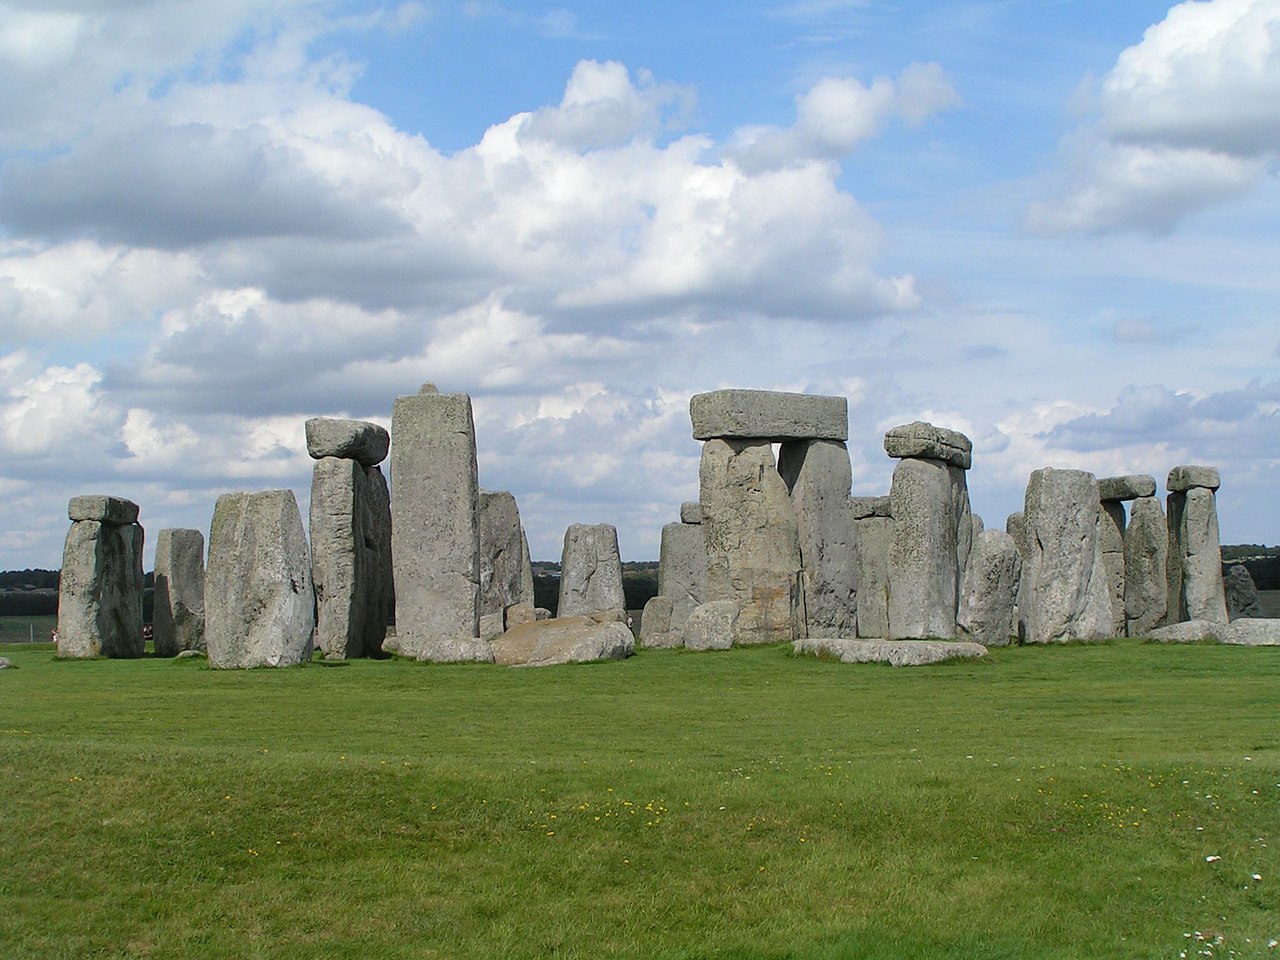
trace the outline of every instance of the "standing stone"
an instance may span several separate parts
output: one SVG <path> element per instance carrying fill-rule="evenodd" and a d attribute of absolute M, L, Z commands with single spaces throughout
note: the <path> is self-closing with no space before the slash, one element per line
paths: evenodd
<path fill-rule="evenodd" d="M 480 597 L 481 637 L 491 639 L 506 630 L 505 613 L 508 607 L 533 601 L 532 586 L 525 593 L 525 545 L 517 503 L 510 492 L 481 491 L 479 495 L 478 522 L 480 533 Z"/>
<path fill-rule="evenodd" d="M 957 625 L 963 638 L 988 646 L 1002 646 L 1010 644 L 1017 634 L 1017 593 L 1021 576 L 1022 560 L 1012 537 L 1002 531 L 984 530 L 975 540 L 964 579 Z"/>
<path fill-rule="evenodd" d="M 1041 643 L 1101 639 L 1112 636 L 1111 602 L 1099 536 L 1098 484 L 1093 474 L 1083 471 L 1046 468 L 1032 472 L 1026 492 L 1024 510 L 1028 553 L 1022 569 L 1028 585 L 1021 598 L 1026 607 L 1020 610 L 1026 626 L 1025 643 Z"/>
<path fill-rule="evenodd" d="M 1100 500 L 1099 531 L 1104 569 L 1106 574 L 1112 613 L 1112 636 L 1124 636 L 1126 630 L 1124 535 L 1126 524 L 1125 508 L 1120 500 Z"/>
<path fill-rule="evenodd" d="M 1264 618 L 1266 615 L 1261 606 L 1256 584 L 1248 570 L 1243 564 L 1234 564 L 1228 570 L 1224 584 L 1229 620 Z"/>
<path fill-rule="evenodd" d="M 1168 622 L 1173 623 L 1189 620 L 1202 620 L 1216 624 L 1228 623 L 1222 573 L 1215 491 L 1220 483 L 1216 468 L 1199 466 L 1182 466 L 1173 468 L 1167 479 L 1169 547 L 1168 567 Z"/>
<path fill-rule="evenodd" d="M 566 531 L 561 560 L 561 574 L 557 618 L 579 616 L 626 609 L 616 528 L 609 524 L 571 524 Z"/>
<path fill-rule="evenodd" d="M 391 472 L 392 543 L 399 649 L 402 655 L 422 660 L 445 661 L 492 660 L 492 649 L 479 639 L 480 579 L 480 539 L 477 515 L 479 498 L 475 437 L 470 398 L 464 394 L 440 394 L 428 383 L 418 395 L 397 397 L 393 408 Z"/>
<path fill-rule="evenodd" d="M 66 538 L 59 588 L 57 657 L 64 658 L 87 658 L 101 655 L 114 658 L 139 658 L 144 652 L 142 601 L 143 593 L 142 557 L 144 537 L 143 528 L 137 524 L 138 505 L 122 498 L 90 495 L 71 499 L 67 514 L 73 522 Z"/>
<path fill-rule="evenodd" d="M 785 483 L 777 471 L 770 443 L 766 440 L 710 440 L 704 444 L 700 467 L 700 495 L 708 568 L 708 601 L 733 600 L 738 606 L 734 640 L 745 645 L 794 640 L 800 564 L 798 525 Z"/>
<path fill-rule="evenodd" d="M 1028 552 L 1026 533 L 1025 514 L 1021 511 L 1017 511 L 1007 516 L 1005 529 L 1014 542 L 1025 569 L 1025 565 Z M 1017 635 L 1019 644 L 1025 642 L 1026 630 L 1026 622 L 1025 611 L 1027 607 L 1025 596 L 1028 580 L 1027 576 L 1021 576 L 1019 582 L 1015 614 L 1017 623 Z"/>
<path fill-rule="evenodd" d="M 803 624 L 805 636 L 832 638 L 856 635 L 857 573 L 853 519 L 848 505 L 852 478 L 850 459 L 845 444 L 838 441 L 806 440 L 782 443 L 777 469 L 789 490 L 797 522 L 801 563 L 801 615 L 796 626 Z"/>
<path fill-rule="evenodd" d="M 314 465 L 310 504 L 310 526 L 314 585 L 317 601 L 316 645 L 328 659 L 382 657 L 392 597 L 391 566 L 391 524 L 389 494 L 380 467 L 363 465 L 357 460 L 327 456 Z"/>
<path fill-rule="evenodd" d="M 198 529 L 161 529 L 157 535 L 154 574 L 153 642 L 156 656 L 173 657 L 184 650 L 205 650 L 205 593 L 204 536 Z"/>
<path fill-rule="evenodd" d="M 1124 540 L 1126 633 L 1131 637 L 1147 637 L 1165 621 L 1167 605 L 1168 532 L 1164 512 L 1155 496 L 1142 496 L 1133 501 Z"/>
<path fill-rule="evenodd" d="M 226 493 L 217 499 L 211 525 L 206 583 L 206 641 L 210 667 L 222 669 L 291 666 L 310 658 L 315 620 L 315 598 L 311 576 L 311 559 L 297 503 L 292 490 L 274 490 L 255 493 Z"/>
<path fill-rule="evenodd" d="M 882 515 L 871 515 L 855 519 L 856 552 L 858 564 L 858 590 L 856 614 L 856 636 L 864 638 L 887 638 L 889 634 L 889 557 L 893 536 L 893 522 L 891 517 Z"/>
<path fill-rule="evenodd" d="M 672 621 L 673 603 L 671 598 L 659 594 L 649 599 L 644 606 L 641 618 L 639 638 L 642 645 L 651 648 L 666 648 L 680 646 L 682 642 L 681 630 L 672 630 Z"/>
<path fill-rule="evenodd" d="M 972 544 L 972 523 L 969 515 L 956 516 L 961 505 L 967 506 L 967 491 L 962 497 L 956 488 L 964 483 L 964 471 L 941 460 L 908 458 L 900 461 L 894 472 L 891 490 L 893 534 L 889 555 L 889 638 L 951 638 L 955 637 L 960 572 L 961 527 L 966 534 L 964 546 Z"/>
<path fill-rule="evenodd" d="M 670 598 L 672 609 L 669 629 L 678 634 L 693 609 L 708 599 L 707 576 L 707 553 L 701 524 L 673 523 L 664 526 L 661 531 L 658 594 Z"/>

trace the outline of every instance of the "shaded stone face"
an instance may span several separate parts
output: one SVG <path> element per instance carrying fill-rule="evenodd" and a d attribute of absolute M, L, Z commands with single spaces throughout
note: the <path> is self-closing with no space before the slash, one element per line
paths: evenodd
<path fill-rule="evenodd" d="M 889 556 L 889 638 L 955 637 L 959 584 L 972 541 L 972 527 L 964 471 L 938 459 L 902 459 L 895 469 L 891 493 L 893 532 Z"/>
<path fill-rule="evenodd" d="M 206 583 L 206 641 L 210 667 L 224 669 L 291 666 L 311 657 L 315 602 L 311 573 L 311 557 L 296 500 L 291 490 L 223 494 L 217 501 L 211 525 Z"/>
<path fill-rule="evenodd" d="M 891 428 L 884 436 L 884 449 L 891 458 L 918 458 L 939 460 L 962 469 L 969 469 L 972 461 L 972 443 L 963 433 L 920 421 Z"/>
<path fill-rule="evenodd" d="M 1230 566 L 1224 581 L 1229 620 L 1262 618 L 1266 615 L 1261 606 L 1257 587 L 1247 568 L 1240 564 Z"/>
<path fill-rule="evenodd" d="M 153 642 L 156 656 L 175 656 L 184 650 L 205 650 L 205 597 L 204 538 L 201 531 L 193 529 L 161 529 L 157 535 L 154 574 Z"/>
<path fill-rule="evenodd" d="M 530 584 L 526 587 L 524 576 L 526 571 L 526 548 L 516 498 L 509 492 L 481 491 L 479 497 L 478 522 L 480 533 L 480 594 L 481 616 L 498 615 L 501 629 L 505 629 L 505 611 L 509 606 L 533 602 L 531 566 L 528 572 Z"/>
<path fill-rule="evenodd" d="M 1126 633 L 1132 637 L 1146 637 L 1165 621 L 1167 605 L 1168 532 L 1164 513 L 1158 500 L 1153 496 L 1139 498 L 1133 501 L 1124 537 Z"/>
<path fill-rule="evenodd" d="M 706 601 L 708 597 L 707 572 L 707 555 L 702 526 L 684 523 L 673 523 L 664 526 L 661 533 L 659 569 L 659 595 L 669 598 L 672 605 L 669 630 L 679 633 L 693 608 Z"/>
<path fill-rule="evenodd" d="M 1118 500 L 1103 499 L 1100 504 L 1099 536 L 1112 610 L 1112 636 L 1125 636 L 1125 577 L 1124 536 L 1126 517 L 1123 503 Z"/>
<path fill-rule="evenodd" d="M 312 458 L 318 460 L 328 457 L 357 461 L 365 466 L 374 466 L 385 460 L 389 449 L 390 436 L 387 430 L 379 425 L 366 421 L 332 418 L 312 418 L 304 422 L 308 452 Z"/>
<path fill-rule="evenodd" d="M 1188 465 L 1174 467 L 1170 472 L 1166 482 L 1166 488 L 1169 493 L 1183 493 L 1195 488 L 1204 488 L 1215 492 L 1220 486 L 1220 475 L 1218 469 L 1210 466 Z"/>
<path fill-rule="evenodd" d="M 702 513 L 701 504 L 697 502 L 685 502 L 681 504 L 680 513 L 680 519 L 681 523 L 690 524 L 701 524 L 702 520 Z"/>
<path fill-rule="evenodd" d="M 878 497 L 851 497 L 849 501 L 850 509 L 853 519 L 858 520 L 875 517 L 888 518 L 892 516 L 891 498 L 886 496 Z"/>
<path fill-rule="evenodd" d="M 1168 534 L 1169 538 L 1168 581 L 1168 619 L 1170 623 L 1186 620 L 1201 620 L 1222 625 L 1228 622 L 1222 574 L 1215 491 L 1207 487 L 1197 486 L 1182 492 L 1170 493 L 1168 499 Z"/>
<path fill-rule="evenodd" d="M 118 525 L 126 525 L 136 523 L 139 515 L 139 508 L 137 504 L 124 498 L 105 495 L 80 495 L 69 500 L 68 513 L 69 519 L 74 522 L 85 520 L 89 520 Z"/>
<path fill-rule="evenodd" d="M 840 397 L 753 390 L 721 390 L 692 396 L 689 404 L 694 438 L 700 440 L 721 439 L 778 441 L 812 439 L 843 441 L 848 439 L 847 399 Z"/>
<path fill-rule="evenodd" d="M 1022 559 L 1011 536 L 1001 531 L 984 530 L 975 540 L 962 586 L 958 625 L 960 636 L 986 646 L 1010 644 L 1017 635 L 1016 607 L 1019 582 L 1021 577 Z"/>
<path fill-rule="evenodd" d="M 608 524 L 572 524 L 566 531 L 562 554 L 558 617 L 578 616 L 626 609 L 616 528 Z"/>
<path fill-rule="evenodd" d="M 1125 475 L 1099 479 L 1099 493 L 1101 501 L 1128 501 L 1143 497 L 1154 497 L 1156 490 L 1156 481 L 1151 475 Z"/>
<path fill-rule="evenodd" d="M 120 524 L 87 519 L 73 522 L 66 538 L 59 587 L 57 655 L 61 658 L 84 658 L 98 656 L 117 658 L 140 657 L 144 651 L 142 603 L 143 593 L 142 553 L 144 536 L 142 527 L 134 523 Z"/>
<path fill-rule="evenodd" d="M 671 597 L 656 595 L 646 602 L 641 618 L 639 639 L 643 646 L 651 648 L 666 648 L 678 646 L 682 643 L 680 632 L 672 630 L 672 617 L 673 605 Z"/>
<path fill-rule="evenodd" d="M 893 536 L 893 522 L 888 516 L 869 516 L 855 521 L 856 549 L 858 563 L 857 636 L 865 638 L 886 638 L 889 634 L 889 554 Z"/>

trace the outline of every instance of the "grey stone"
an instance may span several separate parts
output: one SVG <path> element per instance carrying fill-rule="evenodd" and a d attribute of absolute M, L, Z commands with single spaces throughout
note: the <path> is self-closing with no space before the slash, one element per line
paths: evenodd
<path fill-rule="evenodd" d="M 68 517 L 73 522 L 88 520 L 117 525 L 126 525 L 136 523 L 139 515 L 139 506 L 128 499 L 106 495 L 82 495 L 71 498 L 68 507 Z"/>
<path fill-rule="evenodd" d="M 893 520 L 887 516 L 873 515 L 855 521 L 855 536 L 858 567 L 858 591 L 856 615 L 858 637 L 881 638 L 889 635 L 889 557 L 893 536 Z"/>
<path fill-rule="evenodd" d="M 848 439 L 847 400 L 843 397 L 823 396 L 767 391 L 730 389 L 694 395 L 689 403 L 694 439 L 769 439 L 774 441 L 816 439 L 844 441 Z"/>
<path fill-rule="evenodd" d="M 1202 488 L 1215 491 L 1221 486 L 1219 470 L 1215 467 L 1194 465 L 1175 466 L 1169 473 L 1166 483 L 1166 490 L 1170 493 L 1186 492 L 1195 488 Z"/>
<path fill-rule="evenodd" d="M 312 418 L 304 422 L 308 452 L 313 459 L 319 460 L 327 457 L 354 460 L 368 467 L 375 466 L 385 460 L 389 451 L 390 436 L 387 430 L 378 424 L 360 420 L 329 418 Z"/>
<path fill-rule="evenodd" d="M 969 469 L 972 462 L 972 442 L 964 434 L 921 421 L 917 421 L 892 428 L 884 435 L 884 449 L 891 458 L 921 458 L 939 460 L 962 469 Z"/>
<path fill-rule="evenodd" d="M 1005 530 L 1013 540 L 1020 554 L 1025 558 L 1028 552 L 1027 546 L 1025 513 L 1018 510 L 1007 517 Z"/>
<path fill-rule="evenodd" d="M 707 572 L 707 554 L 702 526 L 682 523 L 664 525 L 661 534 L 658 593 L 671 599 L 673 606 L 670 629 L 678 634 L 692 609 L 708 599 Z"/>
<path fill-rule="evenodd" d="M 984 530 L 975 540 L 963 581 L 957 625 L 961 636 L 988 647 L 1009 645 L 1017 635 L 1016 613 L 1018 586 L 1021 577 L 1022 559 L 1011 536 L 1001 531 Z"/>
<path fill-rule="evenodd" d="M 1257 587 L 1247 568 L 1241 564 L 1234 564 L 1228 569 L 1224 582 L 1224 586 L 1229 620 L 1260 618 L 1265 616 L 1261 606 Z"/>
<path fill-rule="evenodd" d="M 639 639 L 642 646 L 650 648 L 662 648 L 677 647 L 682 644 L 681 629 L 673 629 L 672 622 L 673 603 L 670 597 L 656 595 L 648 600 L 642 612 Z"/>
<path fill-rule="evenodd" d="M 314 464 L 309 513 L 313 580 L 317 603 L 316 645 L 329 660 L 381 656 L 392 600 L 390 493 L 378 466 L 364 466 L 358 460 L 324 457 Z"/>
<path fill-rule="evenodd" d="M 1167 518 L 1169 539 L 1167 620 L 1171 623 L 1186 620 L 1202 620 L 1226 624 L 1228 620 L 1223 580 L 1215 493 L 1209 487 L 1197 486 L 1182 492 L 1169 493 Z"/>
<path fill-rule="evenodd" d="M 685 648 L 693 651 L 726 650 L 733 646 L 737 632 L 736 625 L 739 613 L 738 603 L 732 600 L 715 600 L 700 605 L 691 612 L 682 630 L 682 643 Z"/>
<path fill-rule="evenodd" d="M 184 651 L 201 651 L 205 649 L 205 595 L 204 536 L 198 529 L 161 529 L 157 536 L 154 569 L 153 643 L 156 656 L 173 657 Z"/>
<path fill-rule="evenodd" d="M 1126 526 L 1126 517 L 1123 503 L 1119 500 L 1103 498 L 1099 505 L 1099 539 L 1110 599 L 1112 615 L 1111 635 L 1124 636 L 1126 631 L 1124 534 Z"/>
<path fill-rule="evenodd" d="M 208 659 L 204 650 L 192 649 L 180 650 L 176 655 L 174 659 L 180 660 L 185 659 Z"/>
<path fill-rule="evenodd" d="M 976 543 L 977 539 L 985 530 L 985 524 L 981 516 L 975 514 L 971 514 L 972 528 L 972 542 Z"/>
<path fill-rule="evenodd" d="M 1024 558 L 1023 575 L 1028 587 L 1020 596 L 1020 612 L 1025 622 L 1025 640 L 1028 644 L 1101 639 L 1112 635 L 1112 614 L 1110 593 L 1101 552 L 1098 487 L 1094 475 L 1083 471 L 1046 468 L 1032 472 L 1026 492 L 1025 516 L 1028 556 Z"/>
<path fill-rule="evenodd" d="M 1145 636 L 1165 621 L 1167 606 L 1168 531 L 1163 510 L 1155 497 L 1140 497 L 1133 501 L 1125 534 L 1124 552 L 1125 566 L 1125 599 L 1126 633 L 1130 636 Z"/>
<path fill-rule="evenodd" d="M 978 643 L 965 641 L 859 639 L 842 638 L 809 638 L 793 641 L 794 655 L 833 656 L 845 663 L 863 663 L 880 662 L 898 666 L 922 666 L 963 658 L 974 658 L 986 656 L 988 652 L 986 647 Z"/>
<path fill-rule="evenodd" d="M 536 620 L 543 620 L 552 618 L 550 609 L 542 607 L 535 607 L 535 614 Z"/>
<path fill-rule="evenodd" d="M 735 641 L 746 644 L 789 641 L 795 638 L 800 566 L 798 525 L 785 483 L 777 472 L 769 442 L 713 439 L 704 443 L 700 467 L 700 501 L 703 507 L 703 531 L 707 554 L 709 600 L 734 600 L 739 606 Z"/>
<path fill-rule="evenodd" d="M 492 643 L 496 664 L 510 666 L 547 666 L 571 663 L 624 659 L 634 652 L 635 640 L 630 630 L 620 621 L 587 616 L 560 617 L 523 624 L 508 631 Z"/>
<path fill-rule="evenodd" d="M 538 612 L 532 602 L 524 602 L 509 606 L 504 613 L 504 623 L 505 629 L 511 629 L 522 624 L 534 622 L 539 619 Z"/>
<path fill-rule="evenodd" d="M 960 578 L 973 540 L 964 470 L 937 459 L 907 458 L 900 460 L 894 472 L 892 487 L 893 536 L 889 556 L 889 639 L 955 637 Z"/>
<path fill-rule="evenodd" d="M 479 635 L 482 640 L 490 641 L 501 635 L 506 630 L 505 611 L 493 612 L 495 613 L 482 614 L 479 621 Z"/>
<path fill-rule="evenodd" d="M 491 644 L 478 636 L 468 638 L 440 639 L 429 643 L 414 656 L 417 660 L 435 663 L 494 663 L 494 655 Z M 406 655 L 404 649 L 396 651 L 402 656 Z"/>
<path fill-rule="evenodd" d="M 87 520 L 72 522 L 66 538 L 59 587 L 57 656 L 61 658 L 86 658 L 100 656 L 130 659 L 144 654 L 142 601 L 143 597 L 142 557 L 144 536 L 142 526 Z"/>
<path fill-rule="evenodd" d="M 851 497 L 849 501 L 850 511 L 853 519 L 858 520 L 876 517 L 881 518 L 892 518 L 891 496 L 880 496 L 878 497 Z"/>
<path fill-rule="evenodd" d="M 571 524 L 566 531 L 561 560 L 561 574 L 557 614 L 560 618 L 626 609 L 616 528 L 609 524 Z"/>
<path fill-rule="evenodd" d="M 701 504 L 697 502 L 685 502 L 681 504 L 680 513 L 680 521 L 685 524 L 698 525 L 702 523 L 702 511 Z"/>
<path fill-rule="evenodd" d="M 0 657 L 0 670 L 17 669 L 17 668 L 8 657 Z"/>
<path fill-rule="evenodd" d="M 526 545 L 516 500 L 510 492 L 481 491 L 479 495 L 478 522 L 480 533 L 480 580 L 481 636 L 489 638 L 490 634 L 484 624 L 484 617 L 497 615 L 498 633 L 506 628 L 504 613 L 509 606 L 533 602 L 531 569 L 526 570 Z M 528 584 L 524 577 L 528 572 Z"/>
<path fill-rule="evenodd" d="M 206 643 L 210 666 L 221 669 L 292 666 L 311 657 L 316 601 L 311 576 L 311 559 L 297 503 L 292 490 L 274 490 L 255 493 L 229 493 L 218 497 L 211 524 L 206 575 Z"/>
<path fill-rule="evenodd" d="M 1149 475 L 1123 475 L 1099 479 L 1099 496 L 1102 501 L 1128 501 L 1143 497 L 1153 497 L 1156 491 L 1156 479 Z"/>
<path fill-rule="evenodd" d="M 797 626 L 803 623 L 804 635 L 832 637 L 856 635 L 857 575 L 854 523 L 848 504 L 852 477 L 851 464 L 845 444 L 837 441 L 807 440 L 782 443 L 777 470 L 789 489 L 798 531 L 801 565 L 800 613 Z"/>
<path fill-rule="evenodd" d="M 433 394 L 425 385 L 421 394 L 396 398 L 393 412 L 394 446 L 391 455 L 392 551 L 400 654 L 417 659 L 451 662 L 470 653 L 482 661 L 491 656 L 487 644 L 479 644 L 480 582 L 480 549 L 476 447 L 470 398 L 464 394 Z"/>
<path fill-rule="evenodd" d="M 1226 625 L 1200 620 L 1191 620 L 1152 629 L 1136 636 L 1145 636 L 1163 643 L 1187 643 L 1205 641 L 1220 641 L 1220 635 Z"/>
<path fill-rule="evenodd" d="M 1258 646 L 1280 646 L 1280 619 L 1262 618 L 1244 618 L 1218 628 L 1221 642 L 1233 645 Z"/>

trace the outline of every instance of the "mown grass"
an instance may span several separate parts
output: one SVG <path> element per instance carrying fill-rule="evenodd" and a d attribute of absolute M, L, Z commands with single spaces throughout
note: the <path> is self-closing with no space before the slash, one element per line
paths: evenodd
<path fill-rule="evenodd" d="M 1280 650 L 1118 643 L 994 651 L 987 660 L 913 669 L 819 663 L 773 648 L 710 654 L 645 652 L 626 662 L 523 671 L 389 661 L 242 673 L 211 672 L 199 661 L 55 661 L 48 645 L 0 647 L 21 669 L 0 674 L 0 957 L 227 957 L 938 958 L 1280 956 L 1267 942 L 1280 937 Z"/>
<path fill-rule="evenodd" d="M 33 639 L 37 642 L 48 642 L 52 631 L 57 623 L 56 615 L 17 615 L 13 616 L 0 616 L 0 644 L 29 642 Z"/>

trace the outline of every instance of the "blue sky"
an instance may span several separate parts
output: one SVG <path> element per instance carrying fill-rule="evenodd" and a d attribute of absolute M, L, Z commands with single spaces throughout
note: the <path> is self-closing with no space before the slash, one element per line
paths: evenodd
<path fill-rule="evenodd" d="M 1028 472 L 1042 465 L 1163 476 L 1176 463 L 1218 464 L 1223 541 L 1280 542 L 1280 45 L 1280 0 L 889 3 L 863 0 L 674 4 L 204 0 L 0 0 L 0 568 L 59 566 L 69 496 L 113 492 L 139 501 L 145 527 L 206 526 L 219 492 L 291 486 L 306 510 L 310 471 L 301 425 L 308 415 L 344 415 L 389 422 L 392 401 L 427 380 L 474 397 L 482 486 L 516 493 L 535 557 L 554 558 L 569 522 L 614 522 L 625 557 L 655 558 L 660 530 L 697 491 L 698 445 L 689 437 L 688 396 L 729 385 L 848 396 L 855 494 L 886 493 L 892 468 L 879 443 L 888 426 L 925 418 L 973 437 L 972 502 L 992 527 L 1019 507 Z"/>

